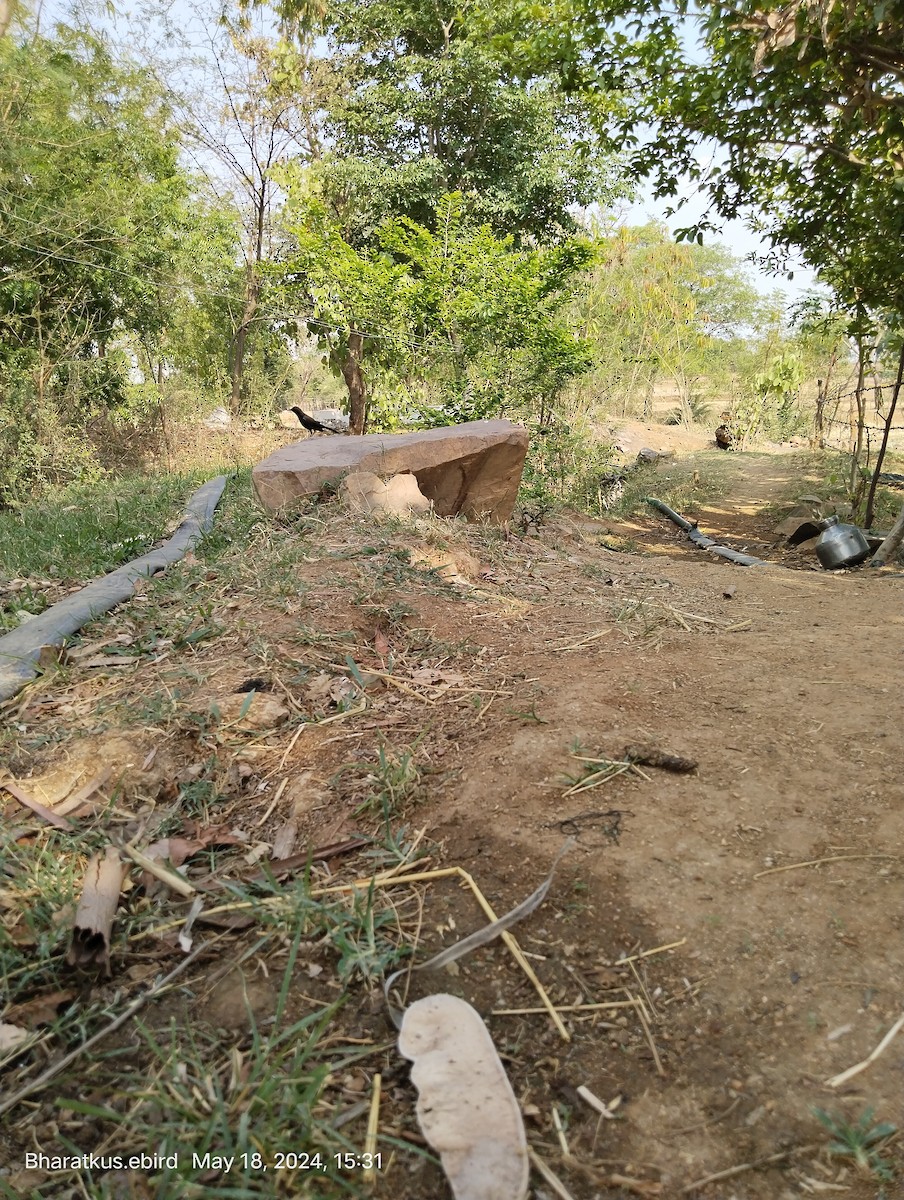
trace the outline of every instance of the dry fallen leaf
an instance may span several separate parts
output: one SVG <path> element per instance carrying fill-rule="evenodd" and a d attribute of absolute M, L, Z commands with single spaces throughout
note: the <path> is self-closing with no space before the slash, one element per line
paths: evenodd
<path fill-rule="evenodd" d="M 264 693 L 251 692 L 243 694 L 231 695 L 215 702 L 222 723 L 221 728 L 227 726 L 243 731 L 259 731 L 274 727 L 280 723 L 288 716 L 289 710 L 281 701 Z"/>
<path fill-rule="evenodd" d="M 197 840 L 175 836 L 157 840 L 142 850 L 146 857 L 156 861 L 168 862 L 174 867 L 178 868 L 190 857 L 205 847 L 203 842 Z"/>
<path fill-rule="evenodd" d="M 289 858 L 293 852 L 298 832 L 298 822 L 290 818 L 276 833 L 273 840 L 272 859 L 277 860 L 284 860 Z"/>
<path fill-rule="evenodd" d="M 65 816 L 71 813 L 78 815 L 86 815 L 94 806 L 86 804 L 97 790 L 104 785 L 112 774 L 112 768 L 104 767 L 99 774 L 95 775 L 86 785 L 54 804 L 53 809 L 59 816 Z"/>
<path fill-rule="evenodd" d="M 99 654 L 92 657 L 80 660 L 79 665 L 84 668 L 96 669 L 99 668 L 113 668 L 134 667 L 138 660 L 134 657 L 126 657 L 115 655 L 109 655 Z"/>
<path fill-rule="evenodd" d="M 417 1118 L 426 1139 L 438 1153 L 456 1200 L 523 1200 L 527 1195 L 529 1168 L 526 1139 L 520 1110 L 506 1073 L 482 1017 L 465 1001 L 447 994 L 435 994 L 412 1003 L 404 1013 L 398 1045 L 401 1054 L 412 1061 L 411 1078 L 418 1091 Z"/>
<path fill-rule="evenodd" d="M 345 676 L 332 676 L 325 672 L 321 672 L 308 684 L 306 691 L 308 698 L 313 701 L 329 701 L 338 705 L 350 696 L 357 695 L 359 689 L 353 681 Z"/>
<path fill-rule="evenodd" d="M 23 791 L 15 784 L 10 781 L 0 782 L 0 788 L 4 788 L 21 804 L 28 808 L 43 820 L 57 828 L 69 831 L 75 827 L 63 817 L 58 815 Z"/>
<path fill-rule="evenodd" d="M 271 849 L 270 844 L 263 842 L 257 842 L 243 857 L 246 864 L 250 865 L 254 865 L 262 859 Z"/>
<path fill-rule="evenodd" d="M 107 648 L 113 645 L 129 646 L 133 644 L 134 640 L 129 634 L 121 634 L 114 637 L 92 642 L 73 645 L 66 648 L 65 655 L 67 660 L 77 662 L 92 658 L 101 653 Z"/>
<path fill-rule="evenodd" d="M 0 1052 L 7 1052 L 13 1049 L 28 1037 L 28 1031 L 12 1024 L 0 1023 Z"/>
<path fill-rule="evenodd" d="M 457 672 L 428 667 L 420 667 L 413 671 L 410 676 L 412 682 L 422 685 L 438 687 L 440 691 L 452 686 L 461 686 L 464 682 L 464 676 Z"/>
<path fill-rule="evenodd" d="M 23 1025 L 28 1029 L 33 1029 L 41 1025 L 50 1024 L 57 1019 L 59 1009 L 77 994 L 70 990 L 62 990 L 34 997 L 29 1000 L 13 1006 L 5 1013 L 6 1017 Z"/>

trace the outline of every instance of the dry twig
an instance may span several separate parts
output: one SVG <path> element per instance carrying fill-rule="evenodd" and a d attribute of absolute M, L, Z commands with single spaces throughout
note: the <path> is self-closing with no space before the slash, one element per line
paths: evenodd
<path fill-rule="evenodd" d="M 686 944 L 686 938 L 683 938 L 676 942 L 662 945 L 636 954 L 621 958 L 615 961 L 614 965 L 619 966 L 634 962 L 661 953 L 678 948 Z"/>
<path fill-rule="evenodd" d="M 636 1008 L 636 1003 L 632 1001 L 615 1001 L 611 1002 L 587 1003 L 568 1005 L 555 1005 L 556 1011 L 563 1013 L 568 1012 L 597 1011 L 627 1008 Z M 544 1013 L 548 1009 L 535 1007 L 501 1010 L 493 1010 L 493 1015 L 531 1015 Z"/>
<path fill-rule="evenodd" d="M 124 852 L 138 865 L 165 884 L 174 891 L 187 898 L 195 895 L 197 890 L 189 881 L 175 871 L 166 867 L 156 859 L 150 857 L 132 845 L 126 844 L 123 848 Z"/>
<path fill-rule="evenodd" d="M 575 643 L 562 646 L 556 646 L 549 648 L 554 652 L 564 652 L 576 650 L 585 647 L 590 643 L 610 633 L 611 629 L 607 628 L 589 635 Z"/>
<path fill-rule="evenodd" d="M 575 1200 L 574 1196 L 544 1160 L 540 1158 L 532 1148 L 528 1147 L 528 1153 L 533 1166 L 561 1200 Z"/>
<path fill-rule="evenodd" d="M 885 854 L 871 854 L 862 854 L 837 855 L 770 868 L 755 874 L 752 878 L 756 879 L 766 876 L 811 866 L 815 866 L 840 861 L 847 861 L 876 859 L 897 860 L 900 856 Z"/>
<path fill-rule="evenodd" d="M 373 1078 L 373 1086 L 364 1149 L 365 1155 L 370 1156 L 372 1165 L 376 1149 L 381 1095 L 381 1075 L 378 1071 Z M 364 1183 L 373 1184 L 375 1177 L 375 1167 L 371 1165 L 364 1168 Z"/>
<path fill-rule="evenodd" d="M 737 1096 L 725 1110 L 713 1117 L 705 1121 L 690 1126 L 675 1130 L 669 1132 L 669 1138 L 675 1138 L 704 1129 L 721 1122 L 729 1116 L 741 1102 L 741 1096 Z"/>
<path fill-rule="evenodd" d="M 902 1014 L 867 1058 L 826 1081 L 827 1086 L 837 1088 L 864 1070 L 883 1053 L 891 1042 L 904 1026 L 904 1014 Z"/>
<path fill-rule="evenodd" d="M 663 1066 L 649 1026 L 643 1003 L 638 999 L 634 997 L 634 1002 L 637 1013 L 645 1035 L 652 1052 L 657 1071 L 661 1077 L 665 1077 L 666 1073 Z"/>
<path fill-rule="evenodd" d="M 687 1194 L 701 1189 L 710 1183 L 734 1177 L 738 1175 L 763 1166 L 782 1161 L 796 1154 L 811 1153 L 821 1148 L 816 1144 L 786 1150 L 775 1154 L 714 1173 L 686 1185 L 681 1190 L 681 1194 Z"/>

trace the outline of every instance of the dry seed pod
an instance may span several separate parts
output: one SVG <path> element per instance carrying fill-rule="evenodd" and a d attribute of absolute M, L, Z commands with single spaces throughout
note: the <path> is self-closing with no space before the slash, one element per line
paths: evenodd
<path fill-rule="evenodd" d="M 448 994 L 435 994 L 413 1003 L 404 1013 L 398 1045 L 401 1054 L 412 1061 L 411 1078 L 418 1090 L 417 1117 L 424 1136 L 439 1155 L 456 1200 L 523 1200 L 527 1195 L 529 1168 L 526 1139 L 520 1110 L 506 1073 L 482 1018 L 469 1003 Z"/>

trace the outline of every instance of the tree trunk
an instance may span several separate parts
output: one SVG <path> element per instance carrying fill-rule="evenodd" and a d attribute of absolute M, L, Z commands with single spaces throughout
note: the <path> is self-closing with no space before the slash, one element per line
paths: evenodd
<path fill-rule="evenodd" d="M 904 538 L 904 505 L 902 508 L 892 529 L 869 562 L 869 567 L 876 568 L 883 566 L 892 555 L 898 552 Z"/>
<path fill-rule="evenodd" d="M 655 371 L 648 379 L 644 394 L 643 409 L 643 421 L 652 423 L 654 410 L 654 398 L 656 378 Z"/>
<path fill-rule="evenodd" d="M 362 367 L 364 339 L 361 333 L 351 328 L 348 336 L 347 349 L 340 368 L 348 390 L 349 400 L 350 434 L 360 434 L 364 432 L 367 397 L 367 386 Z"/>
<path fill-rule="evenodd" d="M 828 400 L 831 375 L 837 360 L 837 352 L 833 350 L 825 380 L 818 380 L 818 390 L 817 394 L 813 436 L 811 440 L 811 448 L 820 449 L 825 449 L 826 442 L 825 431 L 825 411 Z"/>
<path fill-rule="evenodd" d="M 249 272 L 243 313 L 234 338 L 231 368 L 231 408 L 234 415 L 238 413 L 240 404 L 246 342 L 248 333 L 257 307 L 257 282 L 252 272 Z"/>
<path fill-rule="evenodd" d="M 858 379 L 854 400 L 852 400 L 849 415 L 851 438 L 851 465 L 849 487 L 853 503 L 857 508 L 862 492 L 858 498 L 859 483 L 859 469 L 862 452 L 865 423 L 865 401 L 864 397 L 866 362 L 866 350 L 862 340 L 858 337 Z M 854 402 L 856 402 L 856 418 L 855 420 Z"/>
<path fill-rule="evenodd" d="M 243 320 L 236 331 L 234 340 L 231 367 L 231 399 L 230 406 L 233 414 L 237 413 L 239 408 L 243 367 L 245 344 L 247 333 L 247 326 Z"/>
<path fill-rule="evenodd" d="M 231 408 L 234 415 L 238 413 L 240 403 L 246 341 L 257 308 L 260 291 L 260 281 L 257 268 L 262 261 L 265 224 L 267 208 L 267 185 L 263 168 L 259 168 L 260 180 L 255 192 L 255 219 L 253 243 L 246 257 L 246 282 L 243 314 L 235 336 L 231 368 Z"/>
<path fill-rule="evenodd" d="M 886 452 L 890 433 L 895 412 L 904 377 L 904 343 L 902 343 L 896 380 L 886 420 L 880 447 L 870 483 L 866 506 L 864 521 L 865 526 L 869 528 L 873 522 L 875 494 Z"/>

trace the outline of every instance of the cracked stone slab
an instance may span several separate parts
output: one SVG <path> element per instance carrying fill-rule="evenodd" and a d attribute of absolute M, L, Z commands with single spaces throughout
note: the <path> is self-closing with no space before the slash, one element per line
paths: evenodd
<path fill-rule="evenodd" d="M 352 472 L 368 471 L 383 478 L 406 473 L 414 474 L 421 493 L 433 502 L 435 512 L 442 516 L 462 515 L 471 520 L 485 519 L 498 524 L 509 519 L 514 507 L 528 445 L 527 430 L 506 420 L 486 420 L 415 432 L 306 439 L 279 449 L 252 469 L 252 483 L 261 505 L 273 514 L 308 496 L 316 494 L 327 483 L 337 483 Z"/>

